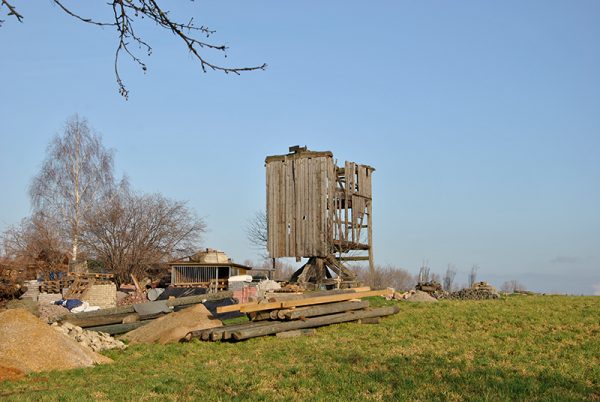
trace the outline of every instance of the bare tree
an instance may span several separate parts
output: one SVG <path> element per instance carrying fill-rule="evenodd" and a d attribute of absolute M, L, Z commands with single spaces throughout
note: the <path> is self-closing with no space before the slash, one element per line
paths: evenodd
<path fill-rule="evenodd" d="M 423 261 L 422 265 L 420 268 L 418 278 L 418 282 L 421 283 L 429 282 L 430 278 L 430 268 L 427 261 Z"/>
<path fill-rule="evenodd" d="M 479 266 L 477 265 L 473 265 L 469 274 L 469 287 L 471 287 L 476 283 L 477 273 L 479 269 Z"/>
<path fill-rule="evenodd" d="M 519 282 L 515 280 L 505 281 L 501 288 L 503 292 L 509 293 L 513 293 L 526 290 L 525 286 Z"/>
<path fill-rule="evenodd" d="M 352 270 L 357 276 L 358 280 L 373 288 L 380 288 L 391 287 L 397 290 L 406 291 L 415 287 L 415 276 L 411 274 L 406 270 L 402 268 L 391 266 L 377 266 L 373 273 L 363 267 L 356 267 Z"/>
<path fill-rule="evenodd" d="M 107 270 L 115 274 L 120 281 L 126 280 L 131 273 L 142 275 L 150 265 L 171 258 L 190 254 L 199 247 L 200 238 L 205 229 L 205 223 L 188 208 L 185 203 L 168 199 L 159 194 L 142 195 L 132 192 L 126 184 L 119 188 L 118 194 L 113 194 L 106 202 L 103 208 L 92 211 L 86 215 L 83 244 L 90 254 L 103 263 Z"/>
<path fill-rule="evenodd" d="M 30 187 L 29 192 L 35 211 L 53 218 L 58 224 L 64 237 L 70 239 L 72 260 L 76 261 L 78 256 L 79 242 L 82 231 L 83 216 L 92 211 L 97 201 L 113 189 L 113 153 L 102 146 L 101 137 L 90 128 L 86 120 L 76 115 L 67 121 L 63 135 L 55 137 L 48 146 L 46 158 L 38 175 L 34 177 Z"/>
<path fill-rule="evenodd" d="M 260 256 L 263 258 L 267 258 L 267 244 L 268 240 L 267 227 L 267 217 L 265 211 L 261 210 L 256 212 L 252 218 L 248 220 L 247 224 L 245 229 L 247 238 L 250 243 L 260 251 Z"/>
<path fill-rule="evenodd" d="M 63 268 L 67 247 L 56 229 L 57 225 L 52 219 L 41 213 L 36 213 L 32 217 L 23 219 L 18 225 L 14 225 L 6 229 L 2 236 L 2 244 L 5 256 L 12 261 L 16 261 L 24 265 L 35 264 L 43 271 L 54 271 Z"/>
<path fill-rule="evenodd" d="M 188 20 L 184 21 L 174 19 L 170 11 L 162 7 L 159 3 L 164 4 L 161 0 L 114 0 L 106 2 L 106 6 L 110 8 L 111 19 L 103 21 L 93 17 L 85 16 L 76 11 L 63 0 L 53 0 L 54 4 L 61 10 L 70 16 L 82 22 L 99 27 L 114 27 L 117 33 L 117 44 L 114 61 L 114 70 L 120 94 L 127 99 L 129 92 L 122 81 L 119 71 L 119 57 L 123 52 L 146 73 L 147 67 L 136 49 L 148 56 L 152 55 L 152 46 L 137 33 L 142 20 L 150 21 L 156 26 L 178 38 L 192 55 L 200 64 L 202 71 L 212 70 L 227 73 L 239 74 L 244 71 L 261 70 L 266 69 L 266 64 L 250 67 L 226 67 L 209 61 L 204 54 L 208 49 L 223 53 L 226 57 L 227 46 L 210 42 L 208 38 L 216 32 L 205 26 L 196 26 L 193 17 Z M 19 22 L 23 22 L 24 18 L 8 0 L 0 0 L 0 11 L 5 11 L 7 15 L 16 18 Z M 4 21 L 0 20 L 0 25 Z"/>
<path fill-rule="evenodd" d="M 445 290 L 449 292 L 452 291 L 452 288 L 455 277 L 457 272 L 455 267 L 451 264 L 448 264 L 448 266 L 445 274 L 443 280 L 443 285 Z"/>

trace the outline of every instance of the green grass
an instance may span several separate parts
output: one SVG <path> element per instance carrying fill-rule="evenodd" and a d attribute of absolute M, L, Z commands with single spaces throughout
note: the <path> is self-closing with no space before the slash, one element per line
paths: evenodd
<path fill-rule="evenodd" d="M 0 400 L 246 400 L 424 400 L 600 400 L 600 297 L 522 296 L 482 302 L 446 301 L 428 304 L 400 303 L 401 313 L 385 319 L 378 325 L 342 324 L 318 329 L 317 336 L 291 339 L 264 337 L 238 343 L 204 343 L 195 341 L 187 344 L 133 346 L 124 351 L 114 351 L 106 354 L 115 360 L 113 364 L 78 370 L 33 374 L 20 381 L 0 383 Z M 396 303 L 379 300 L 372 304 Z"/>

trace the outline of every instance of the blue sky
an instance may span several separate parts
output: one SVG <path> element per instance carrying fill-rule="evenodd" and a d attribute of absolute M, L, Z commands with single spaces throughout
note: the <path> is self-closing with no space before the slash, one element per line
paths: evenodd
<path fill-rule="evenodd" d="M 600 291 L 600 23 L 600 3 L 594 1 L 342 2 L 210 1 L 178 2 L 175 12 L 217 30 L 213 40 L 230 46 L 227 60 L 218 54 L 208 54 L 210 60 L 238 66 L 268 64 L 268 70 L 233 76 L 213 72 L 205 74 L 176 39 L 148 24 L 137 29 L 154 47 L 146 75 L 124 57 L 120 71 L 131 94 L 128 102 L 119 97 L 113 71 L 116 32 L 89 26 L 69 18 L 49 2 L 14 1 L 26 19 L 22 25 L 6 16 L 0 35 L 0 231 L 30 214 L 27 186 L 41 165 L 47 143 L 73 113 L 80 113 L 103 135 L 105 145 L 116 150 L 116 171 L 127 174 L 136 189 L 187 201 L 209 224 L 204 245 L 224 250 L 236 260 L 258 259 L 245 237 L 244 226 L 255 211 L 264 207 L 264 157 L 286 152 L 289 145 L 305 145 L 314 150 L 332 150 L 339 161 L 350 160 L 374 166 L 374 222 L 376 263 L 397 265 L 416 273 L 423 259 L 428 259 L 433 271 L 442 273 L 450 262 L 458 267 L 457 282 L 465 282 L 472 263 L 480 266 L 479 277 L 498 285 L 515 278 L 533 290 L 590 294 Z M 84 15 L 106 14 L 102 1 L 79 8 Z"/>

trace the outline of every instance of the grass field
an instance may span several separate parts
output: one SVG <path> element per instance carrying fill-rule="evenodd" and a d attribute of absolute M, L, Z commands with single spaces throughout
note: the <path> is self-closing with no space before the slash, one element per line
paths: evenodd
<path fill-rule="evenodd" d="M 110 365 L 78 370 L 35 374 L 19 381 L 0 383 L 1 400 L 253 400 L 491 400 L 600 400 L 600 297 L 532 296 L 516 296 L 494 301 L 445 301 L 428 304 L 401 303 L 401 313 L 385 319 L 378 325 L 342 324 L 318 329 L 316 336 L 292 339 L 265 337 L 238 343 L 201 343 L 134 346 L 123 352 L 106 353 L 116 361 Z M 392 304 L 381 299 L 371 304 Z"/>

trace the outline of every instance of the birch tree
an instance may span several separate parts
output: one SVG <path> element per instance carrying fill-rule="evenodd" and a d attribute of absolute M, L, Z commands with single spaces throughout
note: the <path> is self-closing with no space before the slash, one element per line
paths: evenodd
<path fill-rule="evenodd" d="M 47 154 L 40 171 L 33 179 L 29 191 L 33 206 L 35 212 L 41 212 L 54 218 L 58 223 L 62 235 L 70 240 L 71 256 L 73 262 L 77 260 L 84 216 L 94 208 L 100 198 L 112 190 L 114 185 L 113 172 L 113 152 L 103 146 L 100 135 L 93 131 L 86 120 L 75 115 L 66 122 L 63 134 L 55 136 L 47 148 Z"/>

